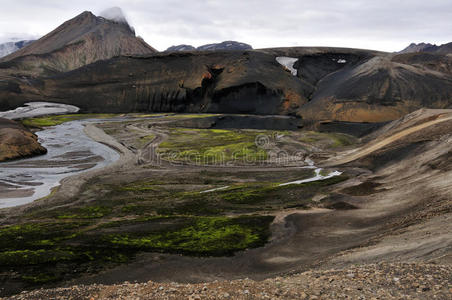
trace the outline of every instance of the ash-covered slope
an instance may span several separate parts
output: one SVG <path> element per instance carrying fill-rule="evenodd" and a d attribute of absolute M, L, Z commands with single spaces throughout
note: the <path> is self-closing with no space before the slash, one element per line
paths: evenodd
<path fill-rule="evenodd" d="M 230 52 L 175 53 L 167 55 L 162 54 L 146 57 L 119 57 L 106 61 L 100 61 L 82 68 L 44 80 L 41 97 L 65 103 L 75 103 L 84 111 L 131 112 L 129 111 L 194 112 L 254 113 L 259 114 L 293 114 L 308 100 L 303 96 L 312 92 L 313 87 L 288 73 L 277 63 L 272 55 L 255 52 L 239 52 Z"/>
<path fill-rule="evenodd" d="M 325 55 L 310 56 L 307 64 L 302 57 L 298 69 L 299 76 L 308 80 L 312 77 L 311 72 L 305 73 L 306 69 L 312 68 L 315 75 L 313 79 L 316 87 L 315 92 L 310 96 L 309 103 L 302 107 L 300 113 L 306 118 L 311 119 L 348 121 L 359 122 L 380 122 L 393 120 L 422 107 L 435 108 L 452 108 L 452 57 L 439 54 L 426 54 L 422 52 L 398 55 L 388 54 L 382 54 L 355 61 L 345 58 L 347 62 L 335 70 L 332 66 L 334 61 L 329 61 Z M 318 71 L 325 70 L 324 74 Z"/>
<path fill-rule="evenodd" d="M 151 47 L 140 38 L 136 37 L 134 31 L 124 19 L 116 19 L 110 20 L 103 17 L 98 17 L 87 11 L 86 11 L 63 24 L 51 32 L 35 42 L 5 57 L 0 60 L 2 69 L 8 68 L 19 70 L 27 70 L 28 73 L 35 75 L 69 71 L 94 62 L 99 60 L 108 59 L 115 56 L 124 55 L 137 55 L 153 53 L 157 51 Z"/>

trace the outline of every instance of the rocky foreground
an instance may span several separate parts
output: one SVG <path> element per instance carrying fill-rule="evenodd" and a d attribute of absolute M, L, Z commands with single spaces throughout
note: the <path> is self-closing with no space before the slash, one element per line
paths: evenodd
<path fill-rule="evenodd" d="M 150 281 L 146 283 L 125 283 L 111 286 L 94 284 L 86 286 L 82 285 L 62 288 L 24 292 L 8 299 L 452 299 L 452 266 L 444 265 L 413 263 L 380 263 L 378 264 L 356 265 L 343 269 L 336 269 L 320 271 L 309 271 L 299 274 L 278 277 L 261 281 L 255 281 L 247 279 L 199 284 L 156 283 Z"/>

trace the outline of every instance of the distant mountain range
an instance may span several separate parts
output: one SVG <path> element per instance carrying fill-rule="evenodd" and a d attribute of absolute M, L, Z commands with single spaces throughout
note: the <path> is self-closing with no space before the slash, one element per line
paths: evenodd
<path fill-rule="evenodd" d="M 170 47 L 164 52 L 186 51 L 213 51 L 236 50 L 249 50 L 253 49 L 251 45 L 248 44 L 235 41 L 226 41 L 219 43 L 215 43 L 203 45 L 196 48 L 190 45 L 186 45 L 184 44 Z"/>
<path fill-rule="evenodd" d="M 12 41 L 0 44 L 0 58 L 8 55 L 28 45 L 33 42 L 35 41 L 33 40 L 21 40 L 19 41 Z"/>
<path fill-rule="evenodd" d="M 447 54 L 452 53 L 452 43 L 449 43 L 438 46 L 434 44 L 426 43 L 413 43 L 398 53 L 408 53 L 425 52 L 434 53 Z"/>
<path fill-rule="evenodd" d="M 326 47 L 292 47 L 252 50 L 250 45 L 232 41 L 206 45 L 196 48 L 187 44 L 171 48 L 169 52 L 159 53 L 137 36 L 119 9 L 113 9 L 96 16 L 90 12 L 85 12 L 68 21 L 38 40 L 0 59 L 0 110 L 9 110 L 31 101 L 45 101 L 76 105 L 83 112 L 186 112 L 267 114 L 296 115 L 310 121 L 382 122 L 396 119 L 419 108 L 452 108 L 452 43 L 439 46 L 425 44 L 411 46 L 402 53 L 391 53 L 367 50 Z"/>

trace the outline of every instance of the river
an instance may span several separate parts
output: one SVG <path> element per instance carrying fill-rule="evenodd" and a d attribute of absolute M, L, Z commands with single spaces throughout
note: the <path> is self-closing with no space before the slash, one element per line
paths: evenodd
<path fill-rule="evenodd" d="M 91 123 L 120 120 L 114 118 L 106 120 L 90 119 L 73 121 L 50 127 L 36 133 L 41 144 L 48 150 L 47 154 L 30 158 L 8 162 L 0 163 L 0 208 L 11 207 L 26 204 L 50 194 L 53 188 L 58 186 L 63 178 L 87 171 L 104 167 L 119 159 L 119 154 L 111 148 L 95 141 L 88 137 L 84 131 L 84 124 Z M 37 102 L 28 103 L 24 106 L 7 112 L 0 112 L 0 116 L 11 119 L 18 119 L 43 115 L 69 113 L 78 112 L 78 107 L 56 103 Z"/>

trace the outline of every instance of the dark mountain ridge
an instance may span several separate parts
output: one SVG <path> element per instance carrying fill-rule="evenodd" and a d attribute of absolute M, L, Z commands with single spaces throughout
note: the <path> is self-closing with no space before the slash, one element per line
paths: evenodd
<path fill-rule="evenodd" d="M 438 46 L 434 44 L 426 43 L 418 43 L 420 44 L 413 43 L 411 44 L 406 48 L 399 52 L 400 53 L 426 52 L 434 53 L 447 54 L 452 53 L 452 42 L 450 43 L 443 44 L 439 46 Z"/>

